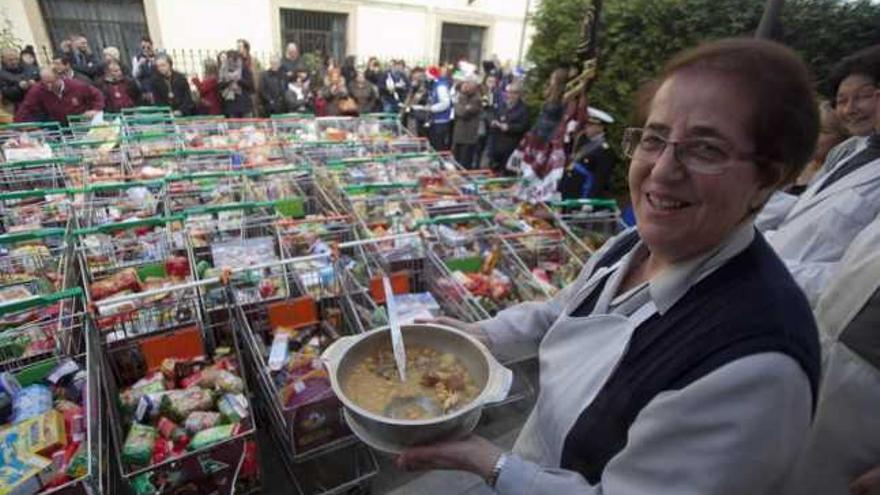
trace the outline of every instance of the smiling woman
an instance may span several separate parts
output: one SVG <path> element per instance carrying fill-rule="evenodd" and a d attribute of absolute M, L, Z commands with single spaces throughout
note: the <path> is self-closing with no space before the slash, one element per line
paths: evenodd
<path fill-rule="evenodd" d="M 493 353 L 507 354 L 511 345 L 533 344 L 540 351 L 540 395 L 512 453 L 507 453 L 479 438 L 411 449 L 398 459 L 401 466 L 412 469 L 442 468 L 467 470 L 482 475 L 498 494 L 614 494 L 633 493 L 748 494 L 774 493 L 799 449 L 809 427 L 819 374 L 818 340 L 811 310 L 787 270 L 753 225 L 754 216 L 777 186 L 796 176 L 811 155 L 819 128 L 809 73 L 796 54 L 776 43 L 734 39 L 705 44 L 672 60 L 657 82 L 645 87 L 640 127 L 627 131 L 624 146 L 631 159 L 629 182 L 639 229 L 624 232 L 595 254 L 576 281 L 547 302 L 521 304 L 467 329 L 486 338 Z"/>

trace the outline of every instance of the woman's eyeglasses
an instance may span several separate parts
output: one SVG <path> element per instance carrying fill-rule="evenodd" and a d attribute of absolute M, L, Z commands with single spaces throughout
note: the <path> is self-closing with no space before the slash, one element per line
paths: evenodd
<path fill-rule="evenodd" d="M 673 148 L 673 152 L 675 159 L 692 173 L 712 175 L 724 173 L 736 160 L 744 160 L 755 159 L 753 154 L 739 154 L 735 152 L 730 144 L 721 139 L 708 137 L 693 138 L 676 141 L 668 140 L 655 131 L 649 129 L 635 128 L 629 128 L 625 130 L 622 142 L 624 154 L 631 159 L 645 161 L 653 161 L 658 159 L 670 144 Z"/>

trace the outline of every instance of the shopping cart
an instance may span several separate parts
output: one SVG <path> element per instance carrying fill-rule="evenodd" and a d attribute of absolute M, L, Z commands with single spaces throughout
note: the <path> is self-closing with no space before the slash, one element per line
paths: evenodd
<path fill-rule="evenodd" d="M 170 214 L 177 214 L 189 209 L 201 207 L 243 202 L 247 196 L 246 190 L 247 186 L 246 179 L 240 171 L 209 171 L 192 173 L 172 174 L 165 178 L 166 190 L 164 197 L 165 210 Z"/>
<path fill-rule="evenodd" d="M 110 485 L 109 471 L 106 467 L 105 444 L 106 433 L 102 422 L 101 383 L 96 338 L 84 311 L 81 288 L 71 289 L 17 301 L 0 301 L 0 342 L 0 370 L 4 375 L 4 386 L 9 388 L 14 383 L 23 388 L 19 395 L 45 396 L 49 407 L 28 419 L 18 419 L 15 424 L 2 425 L 0 431 L 5 473 L 29 465 L 30 474 L 19 473 L 25 483 L 54 463 L 57 474 L 50 480 L 43 480 L 42 494 L 87 494 L 104 493 Z M 31 438 L 40 449 L 39 455 L 25 454 L 26 449 L 15 452 L 6 449 L 16 444 L 15 435 Z M 44 428 L 38 437 L 32 437 L 28 429 Z M 52 429 L 59 420 L 66 425 L 59 430 Z"/>
<path fill-rule="evenodd" d="M 65 229 L 72 217 L 73 200 L 74 196 L 69 189 L 25 189 L 0 192 L 0 233 L 8 233 L 45 228 L 58 228 Z"/>
<path fill-rule="evenodd" d="M 320 140 L 317 123 L 313 115 L 291 113 L 293 114 L 289 114 L 271 115 L 271 121 L 275 135 L 282 140 L 282 144 L 286 149 L 288 145 L 294 145 L 309 142 L 315 142 Z"/>
<path fill-rule="evenodd" d="M 72 262 L 72 250 L 64 228 L 47 228 L 25 231 L 21 231 L 0 235 L 0 302 L 16 302 L 40 296 L 47 296 L 74 286 L 76 281 L 76 276 Z"/>
<path fill-rule="evenodd" d="M 81 200 L 77 204 L 77 212 L 76 216 L 78 227 L 83 228 L 95 227 L 110 224 L 150 218 L 161 215 L 165 212 L 166 182 L 162 180 L 142 181 L 112 182 L 89 185 L 82 190 Z"/>
<path fill-rule="evenodd" d="M 79 263 L 88 302 L 93 303 L 129 292 L 138 293 L 178 284 L 191 278 L 191 265 L 183 232 L 183 216 L 169 216 L 107 224 L 82 228 L 74 230 L 76 256 Z"/>
<path fill-rule="evenodd" d="M 99 126 L 88 126 L 89 131 L 81 135 L 70 134 L 66 144 L 69 156 L 79 158 L 79 167 L 66 167 L 68 182 L 72 187 L 80 188 L 90 185 L 123 181 L 128 178 L 129 172 L 124 155 L 120 146 L 121 140 L 121 124 L 117 122 L 104 124 Z"/>
<path fill-rule="evenodd" d="M 145 131 L 138 128 L 125 130 L 122 146 L 125 162 L 128 168 L 128 172 L 132 179 L 139 180 L 154 180 L 176 171 L 176 152 L 183 150 L 179 135 L 172 124 L 161 122 L 160 123 L 148 126 Z"/>
<path fill-rule="evenodd" d="M 107 370 L 104 374 L 114 451 L 119 464 L 122 481 L 136 491 L 160 494 L 193 493 L 248 493 L 259 489 L 261 482 L 257 456 L 255 415 L 250 400 L 249 385 L 230 307 L 218 312 L 203 312 L 196 293 L 201 286 L 219 282 L 216 278 L 112 297 L 94 304 L 95 318 L 101 330 L 103 359 Z"/>
<path fill-rule="evenodd" d="M 577 199 L 573 200 L 551 201 L 546 204 L 553 210 L 559 221 L 562 228 L 569 237 L 574 240 L 575 252 L 584 260 L 600 248 L 608 238 L 612 237 L 626 228 L 616 201 L 604 199 Z"/>
<path fill-rule="evenodd" d="M 284 271 L 294 277 L 290 286 L 297 290 L 289 299 L 267 303 L 249 304 L 236 300 L 236 311 L 246 343 L 245 347 L 269 432 L 290 476 L 304 486 L 304 493 L 315 494 L 345 493 L 354 487 L 363 487 L 378 471 L 378 465 L 373 454 L 359 443 L 344 424 L 341 404 L 332 391 L 326 371 L 317 359 L 322 349 L 340 335 L 362 331 L 373 315 L 366 315 L 367 321 L 350 307 L 342 286 L 348 268 L 364 255 L 360 242 L 338 244 L 336 252 L 275 261 L 285 267 Z M 317 266 L 322 267 L 317 274 L 312 268 Z"/>
<path fill-rule="evenodd" d="M 244 268 L 231 282 L 231 287 L 239 300 L 252 302 L 282 298 L 291 292 L 282 267 L 260 268 L 255 267 L 281 258 L 280 242 L 275 227 L 277 219 L 276 201 L 263 202 L 240 202 L 191 208 L 184 211 L 188 250 L 196 278 L 200 280 L 217 276 L 225 269 Z M 224 288 L 218 285 L 201 286 L 201 294 L 206 308 L 224 307 L 227 303 Z"/>
<path fill-rule="evenodd" d="M 166 106 L 144 106 L 121 109 L 120 115 L 125 135 L 131 137 L 135 137 L 144 133 L 152 133 L 158 131 L 163 132 L 167 132 L 169 127 L 173 125 L 175 119 L 171 108 Z"/>
<path fill-rule="evenodd" d="M 245 168 L 263 168 L 282 167 L 286 165 L 285 155 L 282 145 L 282 141 L 275 133 L 272 122 L 268 119 L 225 119 L 225 144 L 213 147 L 227 149 L 234 151 L 241 166 Z"/>
<path fill-rule="evenodd" d="M 501 236 L 530 272 L 536 284 L 547 297 L 551 297 L 574 281 L 584 266 L 583 262 L 571 247 L 562 231 L 555 230 L 532 230 L 528 232 L 507 234 Z"/>
<path fill-rule="evenodd" d="M 226 138 L 224 137 L 226 130 L 225 120 L 222 115 L 201 115 L 197 116 L 179 117 L 174 119 L 175 128 L 182 137 L 183 145 L 185 149 L 222 148 L 226 146 Z"/>
<path fill-rule="evenodd" d="M 390 244 L 413 246 L 424 242 L 419 236 L 411 234 L 386 238 L 380 238 L 361 241 L 364 254 L 347 268 L 345 280 L 345 292 L 351 306 L 363 321 L 375 321 L 367 330 L 380 326 L 385 322 L 367 319 L 365 315 L 373 315 L 387 301 L 383 283 L 383 276 L 387 276 L 396 297 L 400 324 L 410 323 L 417 318 L 428 318 L 440 316 L 449 316 L 463 321 L 474 322 L 488 317 L 474 298 L 458 285 L 444 285 L 440 282 L 446 274 L 439 264 L 423 256 L 400 257 L 391 255 L 384 247 Z M 420 253 L 425 253 L 425 247 L 419 246 L 416 250 Z"/>
<path fill-rule="evenodd" d="M 80 159 L 75 156 L 56 156 L 51 158 L 41 158 L 4 163 L 0 168 L 0 192 L 14 192 L 39 189 L 44 190 L 54 190 L 77 186 L 71 182 L 69 178 L 79 176 L 82 165 Z"/>
<path fill-rule="evenodd" d="M 284 151 L 287 156 L 298 156 L 305 159 L 314 166 L 320 166 L 332 160 L 355 157 L 361 157 L 371 154 L 369 147 L 364 142 L 356 141 L 332 141 L 321 140 L 313 142 L 294 143 L 288 142 L 284 144 Z"/>
<path fill-rule="evenodd" d="M 50 158 L 64 154 L 63 147 L 64 142 L 62 130 L 60 124 L 56 122 L 24 122 L 20 123 L 0 125 L 0 162 L 8 163 Z"/>

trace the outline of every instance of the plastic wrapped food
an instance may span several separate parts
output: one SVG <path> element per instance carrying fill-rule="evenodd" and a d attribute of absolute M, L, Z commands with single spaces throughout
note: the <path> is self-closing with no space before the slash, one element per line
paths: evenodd
<path fill-rule="evenodd" d="M 42 385 L 36 384 L 23 388 L 14 396 L 13 411 L 14 422 L 17 423 L 42 415 L 52 409 L 53 400 L 50 389 Z"/>
<path fill-rule="evenodd" d="M 183 425 L 188 433 L 195 434 L 202 431 L 219 425 L 221 421 L 221 414 L 216 412 L 209 412 L 197 411 L 190 414 L 186 419 Z"/>
<path fill-rule="evenodd" d="M 142 466 L 146 465 L 150 462 L 158 434 L 154 427 L 133 423 L 130 428 L 123 447 L 122 458 L 124 462 L 131 465 Z"/>
<path fill-rule="evenodd" d="M 193 388 L 182 390 L 172 390 L 163 395 L 160 404 L 160 413 L 176 421 L 184 421 L 192 412 L 199 411 L 207 411 L 213 409 L 214 402 L 213 395 L 210 391 L 200 388 Z"/>
<path fill-rule="evenodd" d="M 141 282 L 138 277 L 136 270 L 133 268 L 127 268 L 108 277 L 91 284 L 90 289 L 91 295 L 93 300 L 97 301 L 128 290 L 135 291 L 139 291 L 141 287 Z"/>
<path fill-rule="evenodd" d="M 228 424 L 206 429 L 196 434 L 188 446 L 188 450 L 195 451 L 209 446 L 216 443 L 224 441 L 234 436 L 237 432 L 239 428 L 239 424 Z"/>
<path fill-rule="evenodd" d="M 217 406 L 220 413 L 227 422 L 234 423 L 240 422 L 249 415 L 247 399 L 241 394 L 225 394 L 218 402 Z"/>
<path fill-rule="evenodd" d="M 163 377 L 161 373 L 156 373 L 138 381 L 129 389 L 121 393 L 119 398 L 123 408 L 129 411 L 134 410 L 137 406 L 140 400 L 143 395 L 165 391 L 165 386 L 163 381 Z"/>

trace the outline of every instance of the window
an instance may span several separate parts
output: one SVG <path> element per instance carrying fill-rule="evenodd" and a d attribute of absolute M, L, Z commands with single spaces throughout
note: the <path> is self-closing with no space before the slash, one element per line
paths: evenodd
<path fill-rule="evenodd" d="M 73 34 L 82 34 L 89 40 L 92 51 L 99 54 L 104 47 L 114 46 L 119 49 L 123 61 L 129 61 L 139 50 L 141 37 L 149 34 L 144 12 L 143 0 L 40 0 L 41 11 L 53 46 L 49 50 L 49 55 L 60 48 L 61 41 Z"/>
<path fill-rule="evenodd" d="M 341 64 L 346 54 L 346 35 L 347 15 L 332 13 L 291 9 L 281 9 L 282 47 L 291 42 L 296 43 L 301 54 L 318 52 L 322 57 L 333 57 Z"/>
<path fill-rule="evenodd" d="M 461 60 L 465 60 L 479 66 L 482 58 L 482 46 L 485 28 L 478 26 L 472 26 L 459 24 L 443 23 L 442 27 L 441 36 L 440 62 L 445 64 L 450 63 L 456 63 Z"/>

